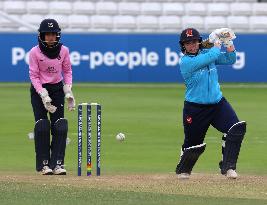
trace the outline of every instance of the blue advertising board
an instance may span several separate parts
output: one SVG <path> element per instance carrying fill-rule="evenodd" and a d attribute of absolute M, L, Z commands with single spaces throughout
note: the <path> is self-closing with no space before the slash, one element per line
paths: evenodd
<path fill-rule="evenodd" d="M 179 36 L 174 34 L 74 34 L 64 34 L 63 32 L 61 41 L 65 46 L 69 47 L 73 71 L 73 78 L 74 82 L 183 82 L 179 68 L 179 60 L 181 56 L 179 45 Z M 267 35 L 261 34 L 237 34 L 237 39 L 235 39 L 235 44 L 237 51 L 237 62 L 231 66 L 218 66 L 220 82 L 267 82 L 267 67 L 265 61 L 267 54 L 265 50 L 265 45 L 267 45 Z M 37 34 L 28 34 L 2 33 L 0 36 L 1 69 L 0 82 L 29 82 L 28 69 L 28 53 L 31 48 L 37 44 Z"/>

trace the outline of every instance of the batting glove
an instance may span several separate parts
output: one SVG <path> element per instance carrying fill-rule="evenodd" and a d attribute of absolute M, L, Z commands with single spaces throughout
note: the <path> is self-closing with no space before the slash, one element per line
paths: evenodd
<path fill-rule="evenodd" d="M 219 28 L 221 29 L 217 29 L 213 32 L 221 39 L 225 39 L 234 40 L 236 37 L 235 33 L 230 29 L 228 28 Z"/>
<path fill-rule="evenodd" d="M 232 46 L 233 46 L 233 41 L 228 39 L 223 39 L 223 43 L 224 47 L 228 48 Z"/>

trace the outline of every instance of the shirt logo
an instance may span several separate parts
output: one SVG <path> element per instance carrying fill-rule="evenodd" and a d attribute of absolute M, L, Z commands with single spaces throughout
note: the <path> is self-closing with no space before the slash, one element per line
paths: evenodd
<path fill-rule="evenodd" d="M 47 68 L 47 72 L 50 73 L 57 73 L 57 70 L 54 68 L 56 67 L 50 66 Z"/>
<path fill-rule="evenodd" d="M 192 37 L 193 36 L 193 32 L 192 29 L 187 29 L 186 32 L 186 36 L 188 37 Z"/>
<path fill-rule="evenodd" d="M 188 124 L 191 124 L 192 122 L 192 117 L 188 116 L 187 116 L 186 120 Z"/>

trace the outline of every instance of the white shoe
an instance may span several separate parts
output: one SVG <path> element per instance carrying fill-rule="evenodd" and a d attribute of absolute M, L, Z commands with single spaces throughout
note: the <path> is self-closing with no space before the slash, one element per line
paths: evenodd
<path fill-rule="evenodd" d="M 226 177 L 230 179 L 235 179 L 239 176 L 238 175 L 235 170 L 231 169 L 229 169 L 228 171 L 227 169 Z"/>
<path fill-rule="evenodd" d="M 53 173 L 52 169 L 49 168 L 49 166 L 44 166 L 41 171 L 41 174 L 44 175 L 52 175 Z"/>
<path fill-rule="evenodd" d="M 56 166 L 53 171 L 53 174 L 56 175 L 66 175 L 66 169 L 64 169 L 64 165 L 56 165 Z"/>
<path fill-rule="evenodd" d="M 189 179 L 190 175 L 189 173 L 180 173 L 182 174 L 178 174 L 178 179 Z"/>

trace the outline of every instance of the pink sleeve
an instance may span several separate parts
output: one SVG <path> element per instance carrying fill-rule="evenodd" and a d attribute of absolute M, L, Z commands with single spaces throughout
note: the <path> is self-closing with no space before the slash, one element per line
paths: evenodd
<path fill-rule="evenodd" d="M 29 58 L 29 74 L 31 82 L 33 85 L 33 86 L 38 93 L 42 90 L 42 85 L 40 79 L 40 75 L 38 63 L 38 60 L 35 54 L 35 49 L 33 49 L 30 51 Z"/>
<path fill-rule="evenodd" d="M 64 79 L 65 84 L 72 85 L 72 69 L 70 59 L 69 53 L 69 49 L 65 47 L 66 49 L 66 54 L 64 56 L 63 63 L 63 67 L 62 67 Z"/>

